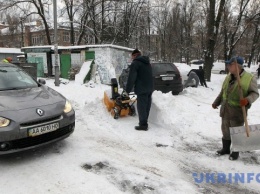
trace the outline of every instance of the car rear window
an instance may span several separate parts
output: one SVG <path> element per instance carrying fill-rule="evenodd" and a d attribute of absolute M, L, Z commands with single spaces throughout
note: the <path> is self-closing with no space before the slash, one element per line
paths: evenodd
<path fill-rule="evenodd" d="M 177 70 L 175 66 L 169 63 L 159 63 L 157 64 L 152 64 L 153 72 L 154 75 L 164 73 L 176 72 Z"/>

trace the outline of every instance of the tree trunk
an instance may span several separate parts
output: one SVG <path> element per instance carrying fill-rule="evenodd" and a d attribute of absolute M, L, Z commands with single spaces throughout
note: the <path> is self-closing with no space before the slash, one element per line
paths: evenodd
<path fill-rule="evenodd" d="M 221 0 L 219 6 L 218 13 L 216 19 L 215 18 L 215 12 L 216 0 L 209 0 L 210 2 L 209 12 L 208 16 L 207 25 L 208 29 L 207 30 L 207 42 L 206 46 L 207 48 L 205 54 L 205 62 L 204 66 L 205 78 L 208 82 L 209 81 L 211 80 L 211 70 L 213 65 L 214 59 L 214 50 L 218 34 L 219 26 L 224 8 L 225 2 L 225 0 Z"/>
<path fill-rule="evenodd" d="M 214 36 L 215 18 L 215 7 L 216 1 L 214 0 L 208 0 L 210 1 L 209 14 L 208 12 L 207 23 L 207 39 L 205 57 L 204 69 L 205 75 L 205 79 L 208 81 L 212 80 L 211 79 L 211 71 L 214 59 L 214 53 L 215 41 Z"/>
<path fill-rule="evenodd" d="M 103 43 L 104 39 L 104 33 L 105 24 L 105 20 L 104 16 L 105 18 L 104 13 L 105 13 L 104 0 L 102 0 L 101 5 L 101 29 L 100 38 L 100 42 Z"/>

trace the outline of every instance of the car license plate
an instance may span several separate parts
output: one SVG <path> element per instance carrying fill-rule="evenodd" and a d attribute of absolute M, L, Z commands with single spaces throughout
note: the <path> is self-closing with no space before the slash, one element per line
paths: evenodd
<path fill-rule="evenodd" d="M 167 80 L 173 80 L 173 77 L 162 77 L 162 81 L 163 79 L 164 81 Z"/>
<path fill-rule="evenodd" d="M 29 136 L 33 137 L 36 136 L 44 134 L 50 132 L 57 130 L 59 127 L 59 123 L 52 123 L 52 124 L 41 126 L 29 129 L 28 132 Z"/>

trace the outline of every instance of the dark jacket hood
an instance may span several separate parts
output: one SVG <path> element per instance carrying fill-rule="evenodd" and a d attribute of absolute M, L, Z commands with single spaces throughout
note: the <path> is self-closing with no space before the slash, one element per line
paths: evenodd
<path fill-rule="evenodd" d="M 139 56 L 133 60 L 136 61 L 134 60 L 139 61 L 140 61 L 148 65 L 150 64 L 150 61 L 148 56 Z"/>

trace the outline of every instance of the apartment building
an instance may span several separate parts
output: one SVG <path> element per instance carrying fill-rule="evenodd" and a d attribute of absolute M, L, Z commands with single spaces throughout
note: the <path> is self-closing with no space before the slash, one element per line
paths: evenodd
<path fill-rule="evenodd" d="M 44 27 L 40 21 L 36 21 L 34 22 L 26 23 L 14 26 L 9 26 L 4 24 L 0 24 L 0 47 L 8 47 L 19 48 L 27 46 L 37 46 L 48 45 L 46 34 Z M 66 26 L 59 26 L 57 29 L 57 37 L 58 45 L 65 46 L 71 46 L 70 39 L 70 29 Z M 87 40 L 82 43 L 84 44 L 94 44 L 94 37 L 90 34 L 85 36 L 85 40 Z M 54 29 L 50 27 L 49 31 L 52 44 L 54 43 Z M 76 29 L 75 32 L 75 39 L 77 40 L 79 33 Z"/>

